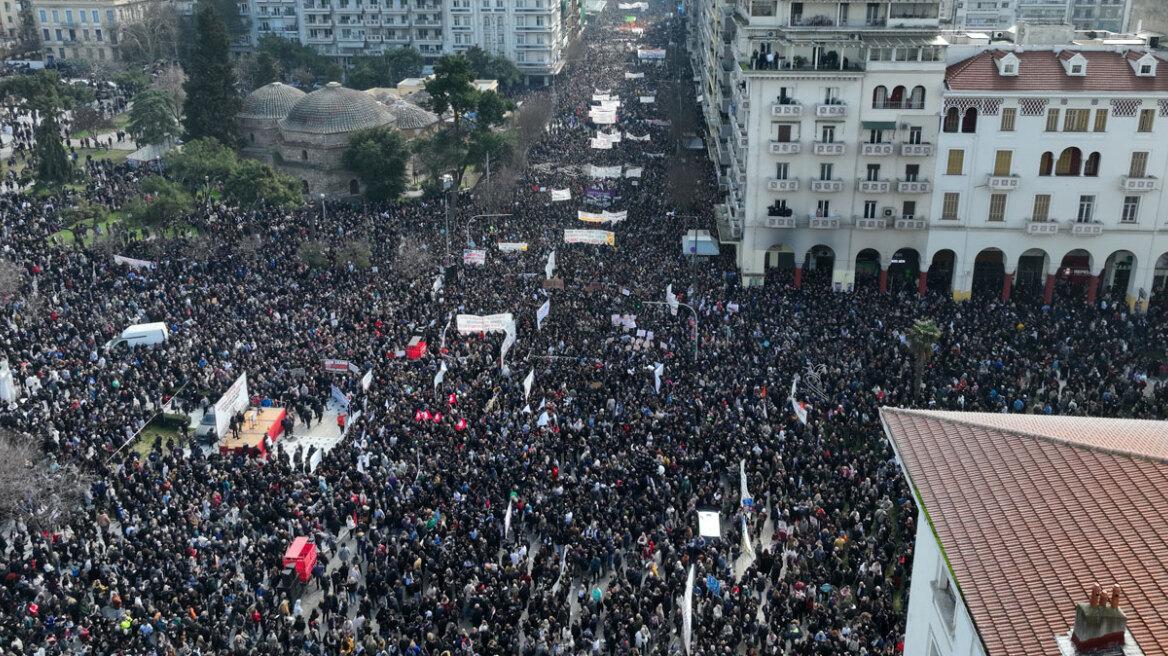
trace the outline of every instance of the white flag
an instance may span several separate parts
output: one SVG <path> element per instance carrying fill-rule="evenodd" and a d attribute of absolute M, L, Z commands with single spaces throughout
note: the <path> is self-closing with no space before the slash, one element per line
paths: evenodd
<path fill-rule="evenodd" d="M 745 510 L 750 511 L 754 510 L 754 504 L 752 496 L 749 491 L 747 485 L 747 476 L 745 470 L 745 459 L 740 459 L 740 503 Z"/>
<path fill-rule="evenodd" d="M 508 538 L 511 521 L 512 506 L 513 500 L 509 499 L 508 505 L 506 510 L 505 525 L 504 529 L 505 531 L 504 536 L 505 540 Z"/>
<path fill-rule="evenodd" d="M 655 390 L 658 394 L 660 391 L 660 385 L 664 367 L 663 363 L 654 363 L 653 373 L 654 373 L 655 386 Z"/>
<path fill-rule="evenodd" d="M 791 401 L 792 407 L 797 417 L 801 423 L 805 425 L 807 422 L 807 410 L 803 408 L 792 396 Z"/>
<path fill-rule="evenodd" d="M 550 298 L 544 301 L 546 302 L 537 310 L 537 330 L 542 330 L 541 323 L 549 315 L 550 309 Z"/>
<path fill-rule="evenodd" d="M 555 251 L 553 250 L 549 256 L 546 264 L 545 269 L 546 278 L 552 278 L 553 273 L 556 266 L 556 260 Z"/>
<path fill-rule="evenodd" d="M 748 532 L 748 528 L 745 515 L 743 516 L 741 522 L 742 520 L 743 547 L 743 551 L 747 554 L 753 556 L 753 550 L 752 550 L 750 537 Z"/>
<path fill-rule="evenodd" d="M 549 422 L 549 416 L 547 411 L 544 411 L 540 416 L 537 422 L 537 426 L 541 427 L 546 426 Z"/>
<path fill-rule="evenodd" d="M 672 314 L 676 316 L 678 312 L 679 303 L 676 296 L 672 291 L 672 284 L 668 284 L 666 292 L 666 302 L 668 305 Z"/>
<path fill-rule="evenodd" d="M 693 607 L 694 571 L 694 565 L 691 564 L 688 575 L 683 610 L 683 641 L 687 655 L 691 653 L 690 645 L 691 645 Z"/>
<path fill-rule="evenodd" d="M 502 362 L 505 358 L 507 354 L 514 344 L 516 340 L 516 329 L 515 322 L 511 321 L 504 327 L 505 335 L 504 341 L 502 342 L 500 354 L 500 361 Z"/>
<path fill-rule="evenodd" d="M 524 393 L 525 403 L 527 402 L 530 392 L 532 386 L 534 381 L 534 370 L 531 370 L 525 378 L 523 383 L 524 387 Z"/>
<path fill-rule="evenodd" d="M 435 391 L 441 383 L 447 370 L 446 362 L 444 360 L 440 366 L 439 370 L 436 375 L 434 379 L 434 385 Z"/>
<path fill-rule="evenodd" d="M 373 380 L 373 370 L 371 369 L 362 377 L 361 382 L 362 388 L 367 392 Z"/>
<path fill-rule="evenodd" d="M 442 288 L 443 284 L 443 275 L 438 275 L 435 280 L 432 287 L 432 291 L 436 293 Z"/>

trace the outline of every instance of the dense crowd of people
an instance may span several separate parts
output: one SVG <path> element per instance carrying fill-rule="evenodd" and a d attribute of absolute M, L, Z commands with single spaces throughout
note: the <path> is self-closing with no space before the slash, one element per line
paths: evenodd
<path fill-rule="evenodd" d="M 0 534 L 0 654 L 176 654 L 635 655 L 684 653 L 682 603 L 691 566 L 696 574 L 690 654 L 895 654 L 901 651 L 916 511 L 877 420 L 881 405 L 909 405 L 975 411 L 1163 417 L 1165 400 L 1155 346 L 1164 342 L 1162 309 L 1143 316 L 1067 303 L 1048 308 L 978 299 L 960 305 L 943 296 L 833 294 L 821 272 L 808 272 L 799 290 L 775 272 L 762 287 L 743 289 L 728 255 L 694 263 L 680 252 L 679 237 L 695 221 L 712 228 L 713 170 L 707 165 L 681 182 L 670 172 L 680 154 L 674 123 L 696 120 L 696 103 L 639 103 L 680 86 L 676 58 L 657 64 L 639 61 L 636 47 L 683 48 L 683 27 L 655 4 L 638 18 L 644 34 L 617 29 L 625 12 L 612 7 L 588 23 L 588 55 L 573 62 L 555 89 L 556 114 L 503 211 L 463 197 L 450 241 L 488 242 L 487 263 L 440 273 L 445 207 L 431 202 L 244 211 L 220 204 L 198 209 L 180 236 L 79 235 L 75 245 L 60 239 L 64 210 L 82 198 L 114 210 L 139 193 L 134 170 L 91 162 L 87 186 L 48 198 L 13 192 L 0 196 L 0 256 L 22 268 L 19 288 L 3 298 L 0 350 L 22 387 L 21 400 L 0 412 L 0 426 L 42 441 L 49 462 L 78 464 L 90 477 L 82 504 L 52 529 L 9 523 Z M 287 406 L 295 418 L 319 421 L 334 384 L 351 397 L 346 437 L 311 469 L 301 451 L 253 459 L 158 441 L 146 457 L 124 447 L 170 398 L 191 409 L 217 397 L 246 371 L 252 401 Z M 305 591 L 281 586 L 284 551 L 296 536 L 308 536 L 322 553 Z M 620 97 L 619 144 L 593 150 L 589 107 L 598 92 Z M 507 313 L 516 318 L 517 341 L 501 364 L 502 333 L 458 333 L 451 315 Z M 905 335 L 919 317 L 935 320 L 942 330 L 920 390 Z M 172 334 L 161 346 L 105 350 L 124 326 L 165 321 Z M 576 219 L 590 191 L 628 220 L 593 227 Z M 614 245 L 563 244 L 563 228 L 614 230 Z M 354 376 L 325 372 L 323 358 L 345 360 L 374 375 L 367 391 Z M 698 533 L 697 509 L 715 509 L 723 516 L 720 539 Z M 640 177 L 593 179 L 587 165 L 640 168 Z M 797 397 L 809 407 L 804 425 L 786 398 L 795 373 L 807 376 Z M 412 336 L 424 335 L 432 351 L 420 361 L 400 357 Z M 667 285 L 696 313 L 661 306 Z M 545 283 L 545 262 L 553 250 L 561 286 Z M 305 243 L 328 252 L 328 265 L 306 262 Z M 154 269 L 115 264 L 113 253 L 154 262 Z M 752 512 L 741 505 L 740 467 L 754 496 Z M 526 251 L 499 252 L 494 242 L 527 242 Z M 350 246 L 359 241 L 370 248 L 368 267 Z M 550 313 L 537 328 L 536 310 L 550 298 Z M 571 201 L 551 201 L 552 189 L 569 189 Z M 509 213 L 467 225 L 468 217 Z"/>

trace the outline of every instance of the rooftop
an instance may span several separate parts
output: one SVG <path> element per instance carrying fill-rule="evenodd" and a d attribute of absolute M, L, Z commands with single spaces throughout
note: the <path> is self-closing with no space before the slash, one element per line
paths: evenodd
<path fill-rule="evenodd" d="M 1123 587 L 1129 630 L 1145 653 L 1168 653 L 1168 544 L 1168 428 L 1168 422 L 1112 419 L 921 411 L 884 408 L 881 413 L 885 429 L 945 551 L 967 609 L 990 655 L 1060 655 L 1053 635 L 1067 633 L 1075 619 L 1075 606 L 1096 581 Z"/>
<path fill-rule="evenodd" d="M 392 124 L 395 119 L 385 106 L 366 93 L 346 88 L 335 82 L 330 82 L 325 86 L 303 97 L 295 103 L 285 118 L 279 122 L 280 129 L 315 134 L 331 134 L 344 133 L 366 128 Z"/>
<path fill-rule="evenodd" d="M 985 51 L 948 67 L 946 71 L 946 83 L 950 91 L 1080 92 L 1127 93 L 1145 93 L 1168 92 L 1168 67 L 1159 67 L 1154 76 L 1137 76 L 1128 59 L 1128 54 L 1114 51 L 1082 50 L 1038 50 L 996 49 Z M 1068 75 L 1059 58 L 1062 52 L 1080 53 L 1087 61 L 1085 75 L 1077 76 Z M 1001 76 L 994 61 L 1008 52 L 1014 54 L 1019 60 L 1017 75 Z"/>

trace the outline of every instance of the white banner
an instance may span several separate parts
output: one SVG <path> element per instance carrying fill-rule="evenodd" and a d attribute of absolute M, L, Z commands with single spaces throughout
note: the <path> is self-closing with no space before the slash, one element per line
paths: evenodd
<path fill-rule="evenodd" d="M 361 378 L 361 384 L 362 388 L 366 391 L 370 388 L 373 378 L 373 370 L 371 369 Z"/>
<path fill-rule="evenodd" d="M 595 138 L 606 140 L 613 143 L 617 143 L 621 141 L 621 133 L 617 131 L 611 134 L 603 132 L 598 130 Z"/>
<path fill-rule="evenodd" d="M 250 401 L 247 385 L 246 373 L 242 373 L 216 403 L 214 407 L 214 415 L 216 422 L 217 435 L 221 438 L 226 434 L 232 415 L 247 409 Z"/>
<path fill-rule="evenodd" d="M 642 104 L 651 104 L 655 103 L 655 96 L 639 96 L 639 99 Z"/>
<path fill-rule="evenodd" d="M 498 242 L 497 245 L 498 249 L 502 252 L 507 252 L 526 251 L 528 248 L 528 243 L 524 242 Z"/>
<path fill-rule="evenodd" d="M 615 245 L 615 234 L 610 231 L 582 229 L 564 229 L 564 243 L 580 243 L 598 245 Z"/>
<path fill-rule="evenodd" d="M 556 266 L 556 260 L 555 251 L 553 250 L 549 255 L 545 269 L 546 278 L 551 279 L 553 273 Z"/>
<path fill-rule="evenodd" d="M 608 150 L 612 148 L 613 143 L 607 139 L 597 138 L 590 138 L 590 147 L 594 149 Z"/>
<path fill-rule="evenodd" d="M 751 546 L 751 541 L 745 516 L 743 516 L 741 520 L 742 521 L 743 545 L 743 550 L 747 555 L 753 556 L 753 550 Z"/>
<path fill-rule="evenodd" d="M 444 375 L 447 370 L 447 366 L 445 361 L 442 361 L 439 370 L 436 374 L 433 385 L 436 391 L 438 387 L 444 379 Z"/>
<path fill-rule="evenodd" d="M 593 223 L 619 222 L 627 219 L 627 210 L 618 212 L 613 212 L 603 211 L 599 213 L 578 210 L 578 218 L 582 221 Z"/>
<path fill-rule="evenodd" d="M 611 93 L 611 89 L 603 90 L 594 88 L 594 93 L 597 95 L 602 95 L 606 96 L 610 94 Z"/>
<path fill-rule="evenodd" d="M 687 656 L 691 653 L 691 642 L 693 618 L 693 601 L 694 579 L 694 565 L 691 564 L 688 575 L 687 580 L 683 610 L 683 641 Z"/>
<path fill-rule="evenodd" d="M 594 111 L 590 113 L 590 118 L 595 124 L 602 125 L 614 125 L 617 121 L 615 112 Z"/>
<path fill-rule="evenodd" d="M 505 326 L 504 330 L 505 334 L 505 338 L 501 346 L 500 355 L 500 361 L 502 362 L 516 341 L 517 335 L 515 322 L 513 321 Z"/>
<path fill-rule="evenodd" d="M 654 363 L 653 369 L 654 377 L 655 390 L 658 394 L 660 391 L 660 385 L 664 370 L 664 366 L 663 363 Z"/>
<path fill-rule="evenodd" d="M 511 313 L 502 313 L 500 314 L 482 316 L 466 314 L 459 314 L 456 318 L 456 328 L 459 333 L 488 332 L 504 332 L 507 324 L 513 323 L 513 317 Z"/>
<path fill-rule="evenodd" d="M 135 269 L 152 269 L 156 268 L 155 262 L 125 257 L 118 255 L 113 255 L 113 261 L 118 264 L 125 264 Z"/>
<path fill-rule="evenodd" d="M 464 265 L 473 265 L 480 266 L 485 264 L 486 256 L 486 249 L 468 249 L 463 251 L 463 261 Z"/>
<path fill-rule="evenodd" d="M 622 168 L 620 165 L 612 166 L 600 166 L 590 165 L 590 176 L 594 178 L 621 178 Z"/>
<path fill-rule="evenodd" d="M 643 170 L 643 167 L 630 167 L 625 171 L 624 178 L 641 178 Z"/>
<path fill-rule="evenodd" d="M 651 141 L 651 135 L 647 134 L 641 136 L 637 136 L 630 133 L 626 132 L 624 136 L 628 139 L 633 141 L 646 142 Z"/>
<path fill-rule="evenodd" d="M 526 403 L 530 393 L 534 380 L 534 370 L 531 370 L 525 378 L 523 382 L 524 390 L 524 399 Z"/>
<path fill-rule="evenodd" d="M 590 111 L 594 111 L 615 112 L 615 110 L 619 109 L 621 105 L 621 100 L 614 98 L 604 100 L 600 100 L 598 105 L 590 108 Z"/>
<path fill-rule="evenodd" d="M 666 53 L 665 49 L 661 48 L 650 49 L 642 48 L 638 50 L 638 56 L 640 59 L 659 60 L 665 59 Z"/>
<path fill-rule="evenodd" d="M 614 99 L 611 95 L 606 93 L 604 94 L 596 93 L 598 94 L 593 94 L 592 99 L 593 102 L 602 102 L 609 101 Z"/>
<path fill-rule="evenodd" d="M 706 511 L 698 510 L 699 534 L 704 537 L 716 538 L 720 537 L 720 519 L 718 511 Z"/>
<path fill-rule="evenodd" d="M 793 398 L 791 400 L 792 408 L 801 424 L 806 424 L 808 414 L 806 409 Z"/>
<path fill-rule="evenodd" d="M 509 499 L 505 517 L 504 536 L 505 541 L 509 534 L 511 520 L 512 506 L 513 500 Z"/>
<path fill-rule="evenodd" d="M 753 511 L 754 507 L 754 501 L 747 487 L 747 476 L 745 470 L 745 459 L 740 459 L 740 503 L 742 507 L 748 511 Z"/>
<path fill-rule="evenodd" d="M 638 79 L 642 79 L 645 77 L 644 73 L 637 73 L 625 72 L 623 77 L 627 80 Z"/>
<path fill-rule="evenodd" d="M 567 201 L 571 199 L 571 195 L 570 190 L 565 188 L 566 189 L 554 189 L 550 190 L 551 198 L 552 202 Z"/>
<path fill-rule="evenodd" d="M 332 383 L 331 388 L 331 397 L 347 414 L 350 404 L 347 395 L 336 385 Z"/>
<path fill-rule="evenodd" d="M 541 323 L 547 317 L 550 311 L 550 298 L 545 301 L 545 302 L 537 311 L 536 318 L 537 316 L 537 330 L 542 330 Z"/>
<path fill-rule="evenodd" d="M 356 370 L 356 366 L 349 362 L 344 360 L 326 359 L 323 366 L 324 370 L 333 373 L 348 373 Z"/>

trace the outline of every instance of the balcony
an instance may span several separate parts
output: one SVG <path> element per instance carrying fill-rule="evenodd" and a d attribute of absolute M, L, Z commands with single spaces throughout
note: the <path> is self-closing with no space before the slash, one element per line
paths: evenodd
<path fill-rule="evenodd" d="M 842 118 L 847 116 L 847 106 L 841 103 L 821 103 L 816 106 L 816 118 Z"/>
<path fill-rule="evenodd" d="M 855 217 L 855 228 L 863 230 L 882 230 L 886 228 L 887 224 L 886 219 L 882 218 L 867 218 Z"/>
<path fill-rule="evenodd" d="M 1027 217 L 1026 222 L 1026 230 L 1028 235 L 1054 235 L 1058 233 L 1059 229 L 1059 225 L 1056 221 L 1051 219 L 1043 220 L 1033 220 Z"/>
<path fill-rule="evenodd" d="M 934 146 L 930 143 L 913 144 L 909 143 L 901 143 L 901 156 L 916 156 L 927 157 L 934 155 Z"/>
<path fill-rule="evenodd" d="M 1138 192 L 1153 191 L 1157 189 L 1159 185 L 1159 179 L 1153 176 L 1147 176 L 1135 177 L 1126 175 L 1121 177 L 1121 181 L 1120 186 L 1122 191 L 1129 192 Z"/>
<path fill-rule="evenodd" d="M 891 182 L 887 180 L 868 180 L 860 179 L 857 184 L 857 191 L 864 193 L 886 193 L 890 191 L 891 187 Z"/>
<path fill-rule="evenodd" d="M 306 42 L 311 44 L 313 43 L 328 44 L 333 43 L 334 39 L 331 34 L 325 35 L 314 35 L 310 34 L 305 38 Z"/>
<path fill-rule="evenodd" d="M 894 151 L 894 145 L 890 143 L 863 143 L 861 146 L 861 154 L 865 156 L 883 156 L 892 155 Z"/>
<path fill-rule="evenodd" d="M 785 142 L 780 142 L 772 141 L 770 143 L 769 150 L 772 155 L 781 155 L 796 154 L 801 151 L 801 145 L 799 141 Z"/>
<path fill-rule="evenodd" d="M 909 194 L 925 194 L 931 192 L 931 183 L 928 181 L 897 181 L 897 189 L 898 193 Z"/>
<path fill-rule="evenodd" d="M 842 180 L 830 180 L 812 179 L 810 185 L 810 191 L 822 193 L 833 193 L 842 191 L 843 187 L 843 183 Z"/>
<path fill-rule="evenodd" d="M 799 185 L 799 179 L 767 179 L 767 187 L 768 191 L 779 192 L 793 192 L 798 191 Z"/>
<path fill-rule="evenodd" d="M 790 102 L 788 103 L 775 103 L 771 105 L 771 111 L 772 117 L 789 118 L 798 118 L 802 116 L 803 107 L 799 104 Z"/>
<path fill-rule="evenodd" d="M 812 216 L 809 219 L 809 227 L 813 229 L 838 229 L 840 224 L 839 215 L 835 216 L 826 216 L 828 217 Z"/>
<path fill-rule="evenodd" d="M 894 224 L 895 230 L 905 230 L 909 231 L 920 230 L 924 230 L 927 224 L 927 220 L 923 218 L 907 217 L 900 217 L 895 220 Z"/>
<path fill-rule="evenodd" d="M 797 220 L 795 216 L 780 217 L 768 216 L 765 219 L 764 223 L 767 228 L 788 229 L 793 229 L 797 227 Z"/>
<path fill-rule="evenodd" d="M 813 154 L 818 155 L 826 155 L 828 156 L 843 155 L 845 151 L 845 143 L 841 142 L 815 142 L 813 145 Z"/>
<path fill-rule="evenodd" d="M 988 186 L 991 191 L 1010 191 L 1017 190 L 1020 184 L 1020 177 L 1016 175 L 995 175 L 991 174 L 987 176 Z"/>
<path fill-rule="evenodd" d="M 910 100 L 898 101 L 887 100 L 882 102 L 873 100 L 872 109 L 910 110 L 924 110 L 924 101 L 915 101 Z"/>
<path fill-rule="evenodd" d="M 1071 235 L 1089 237 L 1098 236 L 1103 233 L 1103 224 L 1099 222 L 1085 222 L 1083 223 L 1077 222 L 1072 224 Z"/>
<path fill-rule="evenodd" d="M 362 23 L 367 26 L 381 26 L 381 18 L 365 18 Z"/>

